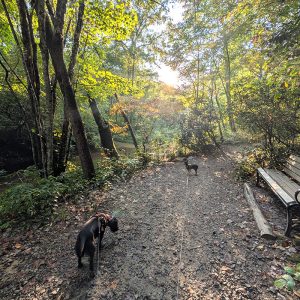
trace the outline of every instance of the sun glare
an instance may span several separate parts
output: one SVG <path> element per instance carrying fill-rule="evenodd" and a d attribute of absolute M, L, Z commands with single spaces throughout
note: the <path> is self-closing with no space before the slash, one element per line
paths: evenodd
<path fill-rule="evenodd" d="M 170 13 L 171 18 L 174 23 L 182 22 L 183 20 L 183 7 L 181 3 L 177 2 L 171 6 Z"/>
<path fill-rule="evenodd" d="M 175 87 L 179 85 L 179 76 L 178 72 L 171 69 L 170 67 L 163 64 L 162 63 L 160 69 L 158 69 L 159 80 L 167 84 Z"/>

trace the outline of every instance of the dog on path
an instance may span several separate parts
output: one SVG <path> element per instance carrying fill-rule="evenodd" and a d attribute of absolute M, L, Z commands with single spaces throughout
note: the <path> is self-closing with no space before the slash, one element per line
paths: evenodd
<path fill-rule="evenodd" d="M 197 175 L 198 165 L 196 164 L 191 164 L 189 163 L 187 158 L 184 158 L 183 161 L 187 170 L 188 170 L 188 173 L 190 173 L 192 169 L 193 170 L 195 171 L 195 175 Z"/>
<path fill-rule="evenodd" d="M 112 232 L 116 232 L 118 229 L 118 221 L 116 218 L 104 213 L 96 213 L 85 223 L 83 227 L 78 234 L 77 239 L 75 246 L 75 251 L 78 258 L 78 268 L 81 268 L 83 265 L 81 259 L 85 254 L 89 256 L 89 267 L 91 272 L 94 273 L 94 268 L 93 264 L 95 249 L 95 241 L 98 237 L 99 249 L 100 252 L 101 242 L 105 232 L 106 227 L 108 226 Z"/>

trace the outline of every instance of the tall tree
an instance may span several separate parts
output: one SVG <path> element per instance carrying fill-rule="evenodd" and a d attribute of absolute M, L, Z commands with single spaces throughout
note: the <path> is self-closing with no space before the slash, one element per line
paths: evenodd
<path fill-rule="evenodd" d="M 66 102 L 67 111 L 72 125 L 73 134 L 76 142 L 77 148 L 83 171 L 85 178 L 91 178 L 94 176 L 95 172 L 86 137 L 83 124 L 77 105 L 74 92 L 64 59 L 64 47 L 63 30 L 66 10 L 67 0 L 62 0 L 57 3 L 55 14 L 51 21 L 49 16 L 54 10 L 48 3 L 48 13 L 50 14 L 45 16 L 45 27 L 47 47 L 48 47 L 57 79 L 59 83 L 62 93 Z M 80 5 L 84 7 L 84 0 L 80 0 Z M 81 27 L 78 33 L 80 36 Z"/>
<path fill-rule="evenodd" d="M 117 159 L 119 158 L 119 155 L 116 148 L 113 140 L 109 122 L 106 121 L 102 116 L 98 107 L 97 103 L 95 99 L 89 96 L 88 95 L 89 100 L 89 104 L 92 111 L 93 116 L 98 128 L 99 133 L 102 147 L 103 148 L 106 155 Z"/>

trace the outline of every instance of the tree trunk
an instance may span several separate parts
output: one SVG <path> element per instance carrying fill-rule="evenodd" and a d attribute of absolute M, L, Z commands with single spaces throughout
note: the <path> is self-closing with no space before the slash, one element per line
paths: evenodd
<path fill-rule="evenodd" d="M 70 144 L 69 139 L 71 130 L 70 125 L 69 118 L 67 112 L 66 103 L 64 103 L 64 117 L 62 127 L 62 134 L 60 139 L 60 143 L 58 151 L 58 156 L 56 161 L 55 172 L 55 176 L 57 176 L 66 170 L 67 158 L 68 149 Z"/>
<path fill-rule="evenodd" d="M 64 117 L 62 127 L 62 135 L 60 141 L 60 145 L 59 150 L 56 167 L 56 173 L 59 174 L 65 171 L 68 158 L 70 144 L 71 134 L 71 128 L 66 105 L 64 105 Z M 80 34 L 82 29 L 83 23 L 83 18 L 85 6 L 83 0 L 81 0 L 79 4 L 78 14 L 77 17 L 77 21 L 73 38 L 73 44 L 72 49 L 71 56 L 68 69 L 68 74 L 73 87 L 74 75 L 74 70 L 76 63 L 79 46 Z M 70 27 L 70 21 L 67 27 L 67 32 Z M 65 46 L 65 39 L 64 44 Z"/>
<path fill-rule="evenodd" d="M 127 125 L 131 135 L 133 142 L 133 143 L 135 147 L 137 151 L 138 149 L 138 145 L 135 134 L 128 117 L 124 110 L 121 107 L 121 113 L 123 117 L 125 122 Z M 119 102 L 119 98 L 117 94 L 115 92 L 115 97 L 117 101 L 118 102 Z"/>
<path fill-rule="evenodd" d="M 93 116 L 96 123 L 97 124 L 101 142 L 102 148 L 103 146 L 104 151 L 107 156 L 112 157 L 118 159 L 119 157 L 118 153 L 113 140 L 112 135 L 109 124 L 106 120 L 103 119 L 97 105 L 96 100 L 92 98 L 89 95 L 89 104 L 92 111 Z"/>
<path fill-rule="evenodd" d="M 228 42 L 227 37 L 224 37 L 224 52 L 225 72 L 225 91 L 227 102 L 227 110 L 229 121 L 230 127 L 232 131 L 232 132 L 236 132 L 236 128 L 234 119 L 233 114 L 232 106 L 231 89 L 231 73 L 230 58 L 229 53 Z"/>
<path fill-rule="evenodd" d="M 214 82 L 215 98 L 216 103 L 218 108 L 219 118 L 220 121 L 222 125 L 223 129 L 225 129 L 224 119 L 221 107 L 218 96 L 218 90 L 217 92 L 216 82 Z"/>
<path fill-rule="evenodd" d="M 31 105 L 31 111 L 33 123 L 32 129 L 34 145 L 33 149 L 34 153 L 33 155 L 36 159 L 38 169 L 43 169 L 44 176 L 46 173 L 46 164 L 45 147 L 43 137 L 43 126 L 41 118 L 40 105 L 40 81 L 37 63 L 37 47 L 33 36 L 32 19 L 32 15 L 29 14 L 27 6 L 24 0 L 17 0 L 17 4 L 19 13 L 21 30 L 22 37 L 23 49 L 21 48 L 13 27 L 9 19 L 9 22 L 17 44 L 21 52 L 22 59 L 27 81 L 27 90 Z M 4 3 L 6 2 L 2 1 L 8 20 L 9 16 Z"/>
<path fill-rule="evenodd" d="M 54 149 L 53 144 L 53 124 L 54 112 L 53 95 L 52 91 L 50 78 L 49 73 L 49 54 L 46 43 L 45 28 L 44 29 L 45 19 L 45 11 L 44 9 L 45 5 L 44 0 L 41 0 L 37 2 L 36 10 L 38 18 L 39 29 L 40 41 L 40 47 L 42 59 L 44 81 L 46 97 L 46 103 L 45 124 L 46 146 L 46 151 L 47 163 L 46 165 L 47 175 L 53 175 L 53 153 Z"/>
<path fill-rule="evenodd" d="M 95 173 L 94 167 L 87 141 L 81 116 L 78 109 L 70 79 L 63 57 L 63 48 L 64 50 L 62 31 L 64 21 L 65 5 L 65 1 L 62 1 L 56 12 L 56 28 L 53 30 L 48 16 L 46 19 L 46 35 L 47 43 L 57 79 L 59 83 L 61 91 L 64 96 L 64 101 L 66 101 L 66 105 L 76 143 L 79 156 L 84 175 L 88 179 L 94 177 Z"/>
<path fill-rule="evenodd" d="M 211 95 L 210 99 L 212 108 L 214 111 L 214 95 L 217 100 L 217 94 L 216 83 L 214 78 L 212 78 L 211 85 Z M 223 143 L 224 139 L 222 130 L 220 122 L 220 117 L 218 117 L 217 124 L 218 122 L 218 127 L 220 138 L 221 143 Z M 219 106 L 218 109 L 219 111 Z M 212 70 L 211 71 L 212 73 Z M 219 113 L 220 115 L 220 112 Z M 215 143 L 216 145 L 216 142 Z"/>

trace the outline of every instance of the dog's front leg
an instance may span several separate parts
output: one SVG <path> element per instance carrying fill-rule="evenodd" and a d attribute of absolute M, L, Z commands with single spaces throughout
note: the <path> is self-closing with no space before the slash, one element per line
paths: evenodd
<path fill-rule="evenodd" d="M 78 268 L 82 268 L 83 266 L 81 259 L 81 255 L 79 258 L 78 256 Z"/>
<path fill-rule="evenodd" d="M 99 246 L 99 251 L 100 251 L 102 243 L 102 240 L 104 236 L 104 231 L 101 231 L 100 234 L 98 242 Z"/>

